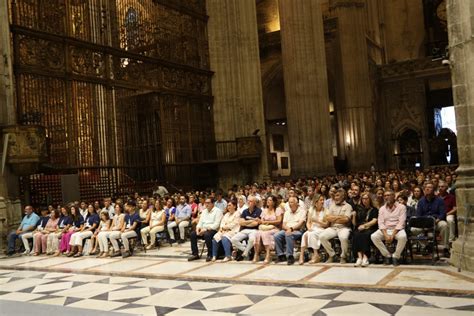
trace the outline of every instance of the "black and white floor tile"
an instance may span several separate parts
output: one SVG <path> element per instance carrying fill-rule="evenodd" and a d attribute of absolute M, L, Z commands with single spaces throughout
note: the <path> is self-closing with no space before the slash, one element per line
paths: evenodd
<path fill-rule="evenodd" d="M 22 271 L 3 269 L 0 273 L 0 312 L 7 302 L 27 302 L 33 306 L 37 304 L 59 306 L 90 311 L 98 312 L 143 315 L 262 315 L 266 314 L 277 315 L 401 315 L 474 315 L 474 296 L 470 295 L 447 296 L 431 295 L 424 293 L 402 292 L 392 293 L 383 291 L 356 289 L 345 290 L 340 288 L 322 287 L 263 285 L 237 283 L 230 281 L 209 282 L 167 279 L 56 272 Z"/>

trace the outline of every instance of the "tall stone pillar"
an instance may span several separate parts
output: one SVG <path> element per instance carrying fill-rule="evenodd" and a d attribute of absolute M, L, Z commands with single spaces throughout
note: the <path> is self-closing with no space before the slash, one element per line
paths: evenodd
<path fill-rule="evenodd" d="M 212 82 L 212 90 L 214 98 L 214 126 L 216 141 L 223 141 L 234 140 L 238 137 L 251 136 L 253 132 L 259 129 L 259 135 L 263 145 L 261 157 L 256 170 L 245 168 L 237 168 L 231 164 L 219 166 L 220 178 L 220 186 L 224 189 L 235 183 L 241 183 L 245 181 L 261 181 L 269 176 L 263 101 L 262 92 L 256 10 L 255 0 L 207 0 L 209 48 L 211 70 L 215 72 Z"/>
<path fill-rule="evenodd" d="M 462 269 L 474 271 L 474 210 L 470 213 L 468 225 L 464 228 L 464 220 L 467 215 L 466 205 L 474 206 L 474 37 L 474 3 L 470 1 L 448 0 L 447 5 L 450 60 L 452 69 L 452 82 L 456 116 L 458 150 L 459 158 L 458 179 L 456 185 L 456 194 L 458 209 L 459 238 L 453 244 L 450 263 L 456 266 L 461 263 Z M 461 255 L 464 240 L 464 254 Z M 465 241 L 463 235 L 466 230 Z"/>
<path fill-rule="evenodd" d="M 21 219 L 20 204 L 18 200 L 14 201 L 12 200 L 16 193 L 18 184 L 17 177 L 13 176 L 6 167 L 3 173 L 1 164 L 2 160 L 4 135 L 2 133 L 2 126 L 15 124 L 16 120 L 16 114 L 14 99 L 14 86 L 12 66 L 12 53 L 10 39 L 10 33 L 8 13 L 8 0 L 0 0 L 0 252 L 6 249 L 6 239 L 7 233 L 11 227 L 17 224 Z"/>
<path fill-rule="evenodd" d="M 334 173 L 334 165 L 332 152 L 327 73 L 321 4 L 319 0 L 279 0 L 284 83 L 286 99 L 286 109 L 288 125 L 289 143 L 292 176 L 305 176 Z"/>
<path fill-rule="evenodd" d="M 330 11 L 338 18 L 338 31 L 340 54 L 339 78 L 337 80 L 337 88 L 336 113 L 338 125 L 338 152 L 347 159 L 350 170 L 369 170 L 372 163 L 375 163 L 375 126 L 371 85 L 369 71 L 369 65 L 366 33 L 367 27 L 366 0 L 330 0 Z"/>

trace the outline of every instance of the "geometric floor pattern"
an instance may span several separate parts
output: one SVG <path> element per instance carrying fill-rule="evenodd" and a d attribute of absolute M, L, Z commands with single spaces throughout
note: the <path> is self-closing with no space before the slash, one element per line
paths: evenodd
<path fill-rule="evenodd" d="M 408 265 L 394 266 L 372 265 L 366 268 L 356 268 L 349 264 L 334 264 L 298 265 L 250 263 L 252 262 L 207 263 L 203 260 L 188 263 L 189 243 L 140 253 L 126 259 L 118 258 L 99 259 L 90 257 L 73 258 L 40 256 L 17 256 L 0 259 L 0 315 L 91 315 L 95 316 L 132 315 L 341 315 L 375 316 L 382 315 L 453 315 L 474 315 L 474 274 L 467 272 L 458 273 L 456 269 L 442 262 L 435 266 Z"/>
<path fill-rule="evenodd" d="M 474 315 L 474 299 L 472 295 L 456 296 L 426 295 L 422 293 L 391 293 L 365 289 L 355 290 L 336 289 L 331 287 L 317 288 L 313 287 L 237 284 L 230 282 L 213 282 L 113 276 L 94 274 L 57 273 L 53 272 L 21 271 L 2 269 L 0 273 L 0 311 L 3 302 L 11 301 L 53 305 L 88 310 L 140 315 L 319 315 L 452 315 Z"/>

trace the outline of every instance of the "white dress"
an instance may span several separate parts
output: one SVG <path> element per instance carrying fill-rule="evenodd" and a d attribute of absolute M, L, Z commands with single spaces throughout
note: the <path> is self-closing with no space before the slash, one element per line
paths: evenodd
<path fill-rule="evenodd" d="M 316 221 L 323 221 L 325 212 L 323 208 L 318 214 L 314 208 L 315 207 L 311 207 L 307 217 L 310 218 L 311 216 L 312 225 L 311 230 L 306 231 L 303 236 L 301 246 L 311 248 L 315 250 L 319 249 L 321 244 L 320 242 L 319 235 L 326 229 L 319 225 Z M 307 245 L 305 240 L 307 235 L 308 240 Z"/>

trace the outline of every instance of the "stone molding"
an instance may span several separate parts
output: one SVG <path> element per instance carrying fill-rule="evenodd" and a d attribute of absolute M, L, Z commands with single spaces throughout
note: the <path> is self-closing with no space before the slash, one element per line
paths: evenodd
<path fill-rule="evenodd" d="M 445 74 L 449 75 L 450 71 L 449 67 L 446 67 L 442 65 L 440 60 L 433 60 L 429 58 L 423 59 L 418 59 L 403 61 L 395 63 L 379 66 L 379 78 L 383 80 L 388 81 L 396 79 L 396 80 L 407 79 L 408 76 L 413 77 L 414 74 L 418 74 L 422 75 L 425 73 L 441 75 Z"/>

